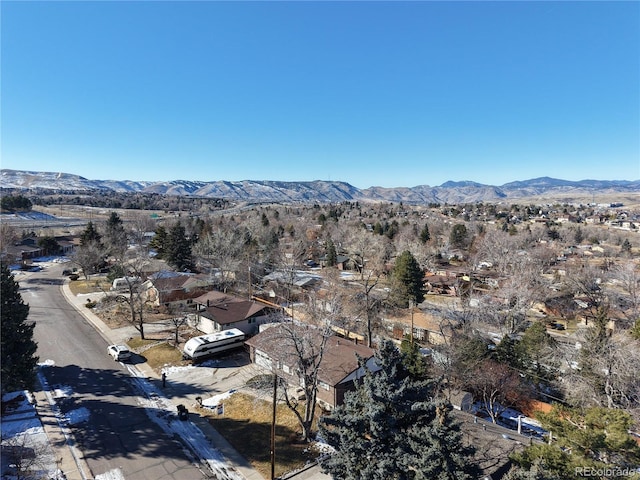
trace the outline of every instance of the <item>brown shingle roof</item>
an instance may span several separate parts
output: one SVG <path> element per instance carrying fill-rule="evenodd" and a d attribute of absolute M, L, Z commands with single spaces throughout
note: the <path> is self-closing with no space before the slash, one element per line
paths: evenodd
<path fill-rule="evenodd" d="M 358 368 L 358 356 L 367 359 L 374 355 L 374 350 L 361 344 L 356 344 L 345 339 L 335 336 L 331 336 L 328 340 L 325 349 L 325 353 L 320 368 L 319 376 L 321 380 L 330 385 L 336 385 Z"/>
<path fill-rule="evenodd" d="M 333 386 L 338 384 L 352 373 L 358 369 L 358 356 L 368 359 L 374 355 L 375 351 L 361 344 L 352 343 L 348 340 L 335 336 L 330 336 L 327 341 L 318 373 L 319 380 Z M 322 334 L 320 330 L 288 323 L 273 326 L 245 341 L 247 345 L 264 352 L 273 360 L 282 362 L 290 366 L 294 365 L 297 360 L 291 335 L 286 329 L 294 329 L 294 335 L 298 335 L 297 329 L 300 335 L 305 335 L 319 350 L 322 338 Z"/>
<path fill-rule="evenodd" d="M 221 325 L 229 324 L 248 319 L 257 315 L 270 308 L 263 304 L 248 300 L 241 300 L 225 303 L 213 304 L 200 313 L 204 317 L 214 320 Z"/>
<path fill-rule="evenodd" d="M 206 307 L 206 310 L 201 311 L 201 315 L 211 319 L 222 325 L 230 324 L 250 318 L 266 312 L 271 309 L 268 305 L 251 300 L 216 291 L 210 291 L 195 298 L 194 301 Z"/>

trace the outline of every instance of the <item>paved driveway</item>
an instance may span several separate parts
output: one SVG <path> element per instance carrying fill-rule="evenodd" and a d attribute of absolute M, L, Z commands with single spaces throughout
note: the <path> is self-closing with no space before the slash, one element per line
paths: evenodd
<path fill-rule="evenodd" d="M 196 397 L 200 397 L 204 400 L 234 390 L 241 390 L 249 380 L 257 375 L 265 373 L 263 369 L 250 362 L 248 353 L 240 351 L 215 359 L 209 360 L 200 364 L 181 367 L 167 367 L 163 370 L 166 374 L 166 385 L 164 389 L 165 394 L 175 403 L 182 403 L 187 406 L 196 404 Z"/>

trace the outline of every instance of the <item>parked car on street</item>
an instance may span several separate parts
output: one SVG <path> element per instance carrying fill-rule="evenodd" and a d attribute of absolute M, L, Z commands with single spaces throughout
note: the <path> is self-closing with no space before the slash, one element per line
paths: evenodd
<path fill-rule="evenodd" d="M 107 350 L 109 355 L 113 357 L 115 361 L 125 361 L 131 359 L 131 353 L 127 346 L 121 345 L 109 345 Z"/>

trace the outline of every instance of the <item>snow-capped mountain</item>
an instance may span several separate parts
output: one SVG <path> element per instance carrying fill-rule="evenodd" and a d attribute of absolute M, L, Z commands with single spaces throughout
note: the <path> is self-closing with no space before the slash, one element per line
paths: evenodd
<path fill-rule="evenodd" d="M 375 201 L 414 203 L 446 203 L 455 204 L 471 202 L 492 202 L 514 199 L 544 196 L 550 198 L 589 196 L 597 194 L 640 194 L 640 181 L 616 181 L 594 180 L 568 181 L 544 177 L 523 181 L 512 182 L 499 186 L 485 185 L 470 181 L 454 182 L 450 181 L 435 187 L 424 185 L 392 188 L 374 187 L 359 189 L 345 182 L 335 181 L 324 181 L 296 182 L 247 180 L 238 182 L 224 181 L 189 181 L 179 180 L 159 182 L 139 181 L 91 180 L 74 174 L 62 173 L 23 171 L 2 169 L 0 173 L 0 188 L 9 189 L 70 192 L 111 191 L 120 193 L 133 192 L 154 193 L 166 195 L 218 198 L 239 201 L 308 202 Z"/>

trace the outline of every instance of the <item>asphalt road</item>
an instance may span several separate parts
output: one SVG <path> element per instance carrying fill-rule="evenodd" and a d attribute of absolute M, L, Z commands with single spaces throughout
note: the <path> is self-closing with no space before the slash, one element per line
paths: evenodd
<path fill-rule="evenodd" d="M 157 424 L 153 423 L 140 403 L 131 377 L 126 368 L 109 357 L 106 352 L 107 341 L 78 313 L 66 302 L 61 291 L 63 265 L 54 264 L 42 271 L 21 274 L 17 277 L 24 302 L 30 305 L 30 319 L 36 322 L 34 337 L 38 344 L 37 354 L 44 365 L 40 372 L 63 414 L 69 419 L 71 432 L 93 475 L 106 479 L 147 480 L 194 480 L 211 477 L 199 469 L 198 465 L 181 443 L 165 433 Z"/>

